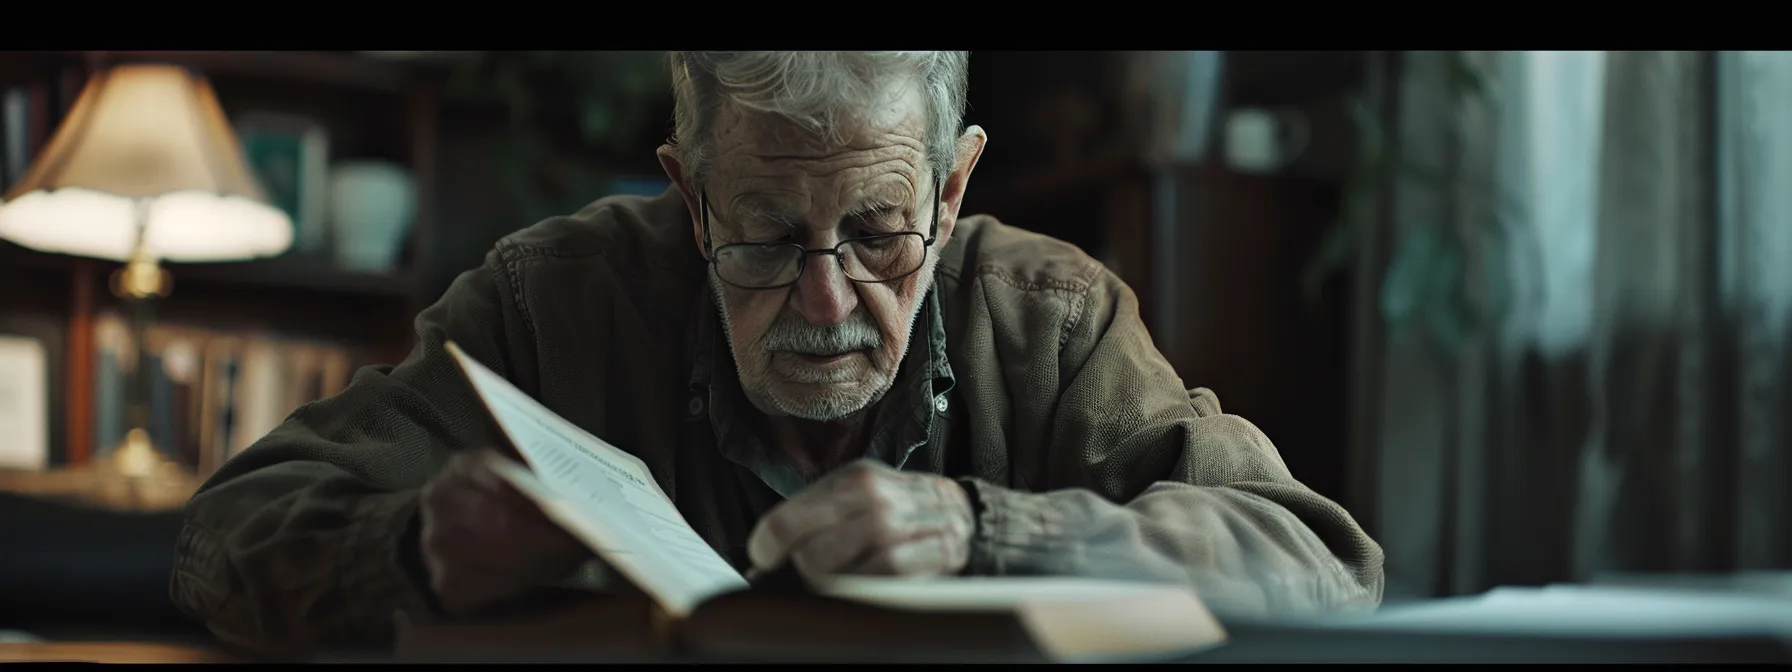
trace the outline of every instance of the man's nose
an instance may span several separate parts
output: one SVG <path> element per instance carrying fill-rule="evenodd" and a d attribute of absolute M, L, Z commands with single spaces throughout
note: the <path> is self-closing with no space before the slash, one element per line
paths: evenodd
<path fill-rule="evenodd" d="M 859 304 L 858 296 L 852 282 L 846 278 L 839 260 L 831 255 L 812 255 L 807 260 L 801 276 L 792 289 L 791 300 L 796 310 L 810 323 L 820 326 L 830 326 L 843 323 Z"/>

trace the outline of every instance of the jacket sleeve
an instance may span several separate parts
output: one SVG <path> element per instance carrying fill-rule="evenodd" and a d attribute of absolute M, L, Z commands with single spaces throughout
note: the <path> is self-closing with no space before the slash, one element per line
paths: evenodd
<path fill-rule="evenodd" d="M 965 481 L 979 514 L 968 572 L 999 575 L 1049 574 L 1182 582 L 1193 585 L 1217 613 L 1249 617 L 1374 608 L 1380 601 L 1383 584 L 1383 553 L 1344 509 L 1295 481 L 1269 440 L 1247 420 L 1221 412 L 1217 399 L 1205 389 L 1188 390 L 1152 342 L 1139 316 L 1135 295 L 1116 277 L 1105 270 L 1069 314 L 1060 355 L 1061 389 L 1047 451 L 1048 483 L 1025 485 L 1037 492 L 1024 492 L 976 480 Z"/>
<path fill-rule="evenodd" d="M 339 395 L 303 406 L 270 433 L 224 465 L 186 505 L 170 589 L 173 602 L 226 643 L 275 654 L 329 647 L 375 645 L 391 642 L 398 612 L 425 619 L 434 610 L 418 556 L 418 492 L 456 450 L 493 439 L 485 414 L 443 346 L 450 340 L 498 373 L 514 378 L 534 371 L 531 340 L 517 314 L 504 269 L 495 251 L 483 266 L 459 276 L 442 298 L 416 318 L 417 345 L 400 365 L 363 368 Z"/>

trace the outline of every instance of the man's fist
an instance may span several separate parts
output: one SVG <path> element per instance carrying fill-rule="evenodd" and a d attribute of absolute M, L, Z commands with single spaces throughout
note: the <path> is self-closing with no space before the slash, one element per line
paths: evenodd
<path fill-rule="evenodd" d="M 769 572 L 789 560 L 804 576 L 812 579 L 841 574 L 923 576 L 956 574 L 965 568 L 975 524 L 968 496 L 960 484 L 938 475 L 897 471 L 875 460 L 860 460 L 836 471 L 770 511 L 754 529 L 747 548 L 755 569 Z"/>
<path fill-rule="evenodd" d="M 486 456 L 477 451 L 456 454 L 444 470 L 423 487 L 420 504 L 421 528 L 421 555 L 429 574 L 430 586 L 443 609 L 453 615 L 464 615 L 518 598 L 532 588 L 568 576 L 592 555 L 589 549 L 544 516 L 540 509 L 486 466 Z"/>

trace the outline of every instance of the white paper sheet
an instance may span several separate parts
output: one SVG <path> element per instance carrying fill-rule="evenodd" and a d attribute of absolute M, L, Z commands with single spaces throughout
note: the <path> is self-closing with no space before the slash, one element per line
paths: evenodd
<path fill-rule="evenodd" d="M 1180 586 L 1065 577 L 970 577 L 924 578 L 835 577 L 814 586 L 822 594 L 888 607 L 933 613 L 958 611 L 1013 612 L 1035 643 L 1053 660 L 1064 662 L 1118 662 L 1189 653 L 1225 641 L 1226 633 L 1192 589 Z"/>
<path fill-rule="evenodd" d="M 710 596 L 747 587 L 746 581 L 690 527 L 671 501 L 665 498 L 642 461 L 608 444 L 553 413 L 450 343 L 449 350 L 460 363 L 504 432 L 534 471 L 499 462 L 495 469 L 543 507 L 548 516 L 590 545 L 600 556 L 673 614 L 681 617 Z"/>
<path fill-rule="evenodd" d="M 817 591 L 830 596 L 893 607 L 924 609 L 930 611 L 1008 611 L 1030 603 L 1050 603 L 1067 606 L 1132 598 L 1164 592 L 1167 588 L 1160 585 L 1067 577 L 975 577 L 919 578 L 843 577 L 825 580 L 814 587 Z"/>
<path fill-rule="evenodd" d="M 1782 597 L 1577 585 L 1558 585 L 1539 588 L 1517 587 L 1498 588 L 1481 595 L 1444 599 L 1407 606 L 1390 606 L 1373 615 L 1338 618 L 1333 625 L 1340 628 L 1395 629 L 1429 632 L 1506 633 L 1570 636 L 1689 637 L 1728 635 L 1792 636 L 1792 601 Z"/>

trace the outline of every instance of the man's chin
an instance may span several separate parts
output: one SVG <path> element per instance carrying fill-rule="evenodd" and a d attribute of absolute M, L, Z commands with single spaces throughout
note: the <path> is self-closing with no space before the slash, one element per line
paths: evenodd
<path fill-rule="evenodd" d="M 862 378 L 831 383 L 779 382 L 768 396 L 779 411 L 786 415 L 802 419 L 820 422 L 828 422 L 844 419 L 862 412 L 882 396 L 881 391 L 874 388 L 872 381 Z"/>

